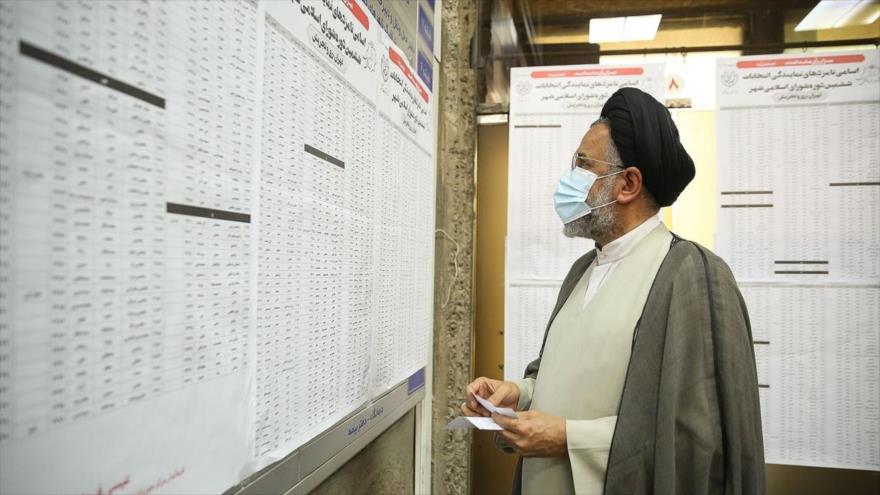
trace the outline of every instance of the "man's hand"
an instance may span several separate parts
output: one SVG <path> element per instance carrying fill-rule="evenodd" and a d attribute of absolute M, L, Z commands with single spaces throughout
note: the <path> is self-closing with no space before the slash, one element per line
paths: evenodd
<path fill-rule="evenodd" d="M 484 377 L 479 377 L 467 386 L 467 392 L 468 396 L 466 402 L 461 405 L 461 411 L 464 416 L 483 416 L 487 417 L 492 415 L 474 399 L 474 394 L 486 399 L 496 406 L 516 409 L 519 399 L 519 389 L 515 383 L 491 379 Z"/>
<path fill-rule="evenodd" d="M 566 423 L 564 418 L 537 411 L 528 411 L 517 414 L 518 418 L 510 418 L 496 414 L 492 414 L 492 419 L 505 430 L 497 432 L 521 455 L 527 457 L 560 457 L 566 455 L 567 451 Z"/>

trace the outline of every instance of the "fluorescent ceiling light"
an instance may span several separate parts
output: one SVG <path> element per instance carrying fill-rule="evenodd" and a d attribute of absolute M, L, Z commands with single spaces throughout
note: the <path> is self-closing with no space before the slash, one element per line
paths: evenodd
<path fill-rule="evenodd" d="M 831 29 L 845 26 L 869 24 L 875 21 L 880 15 L 880 2 L 876 0 L 821 0 L 795 28 L 797 32 L 814 30 Z"/>
<path fill-rule="evenodd" d="M 654 40 L 662 15 L 657 13 L 656 15 L 636 16 L 632 16 L 626 17 L 626 21 L 624 29 L 623 36 L 625 41 L 650 40 Z"/>
<path fill-rule="evenodd" d="M 652 15 L 589 19 L 589 42 L 593 43 L 650 40 L 654 39 L 662 16 L 661 14 Z"/>
<path fill-rule="evenodd" d="M 616 17 L 612 18 L 590 19 L 589 24 L 589 43 L 595 43 L 614 41 L 621 41 L 622 39 L 626 18 L 624 17 Z"/>
<path fill-rule="evenodd" d="M 880 18 L 880 1 L 875 0 L 873 1 L 863 2 L 864 5 L 858 6 L 847 18 L 844 23 L 840 23 L 840 25 L 866 25 L 871 24 Z"/>

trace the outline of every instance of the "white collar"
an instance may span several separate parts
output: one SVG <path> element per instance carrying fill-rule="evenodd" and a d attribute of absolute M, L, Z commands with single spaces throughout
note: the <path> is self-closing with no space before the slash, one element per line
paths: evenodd
<path fill-rule="evenodd" d="M 598 266 L 618 261 L 628 255 L 636 245 L 661 223 L 659 211 L 657 214 L 647 219 L 638 226 L 620 237 L 610 242 L 602 248 L 596 248 L 597 254 L 596 262 Z"/>

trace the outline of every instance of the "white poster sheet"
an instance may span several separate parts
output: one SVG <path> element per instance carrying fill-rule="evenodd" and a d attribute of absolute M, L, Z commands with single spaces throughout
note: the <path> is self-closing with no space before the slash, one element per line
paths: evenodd
<path fill-rule="evenodd" d="M 434 190 L 432 94 L 361 2 L 261 2 L 240 0 L 224 2 L 0 2 L 0 176 L 0 493 L 218 493 L 293 450 L 425 365 L 432 323 Z"/>
<path fill-rule="evenodd" d="M 880 240 L 880 60 L 875 51 L 772 56 L 753 56 L 718 60 L 718 217 L 717 250 L 733 269 L 749 308 L 757 361 L 767 463 L 880 470 L 880 436 L 877 413 L 880 408 Z"/>

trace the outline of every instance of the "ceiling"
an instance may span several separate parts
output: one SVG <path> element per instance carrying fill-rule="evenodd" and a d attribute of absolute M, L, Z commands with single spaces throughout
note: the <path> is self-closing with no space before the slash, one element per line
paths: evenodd
<path fill-rule="evenodd" d="M 595 0 L 591 1 L 565 0 L 516 0 L 523 12 L 528 13 L 535 23 L 562 25 L 584 24 L 592 17 L 610 17 L 630 15 L 640 15 L 661 13 L 666 17 L 675 18 L 738 14 L 743 15 L 771 10 L 784 10 L 796 8 L 810 9 L 818 2 L 814 0 L 669 0 L 640 1 L 636 0 Z"/>
<path fill-rule="evenodd" d="M 598 63 L 600 55 L 613 55 L 731 50 L 746 54 L 780 53 L 790 45 L 799 47 L 822 46 L 834 43 L 834 34 L 817 36 L 815 32 L 806 36 L 792 32 L 794 26 L 819 0 L 476 0 L 477 4 L 478 28 L 473 47 L 473 65 L 478 71 L 478 89 L 483 103 L 506 100 L 507 73 L 510 67 L 523 66 Z M 595 18 L 655 14 L 663 15 L 655 40 L 645 42 L 589 44 L 588 39 L 589 20 Z M 880 40 L 880 27 L 860 33 L 860 42 Z"/>

